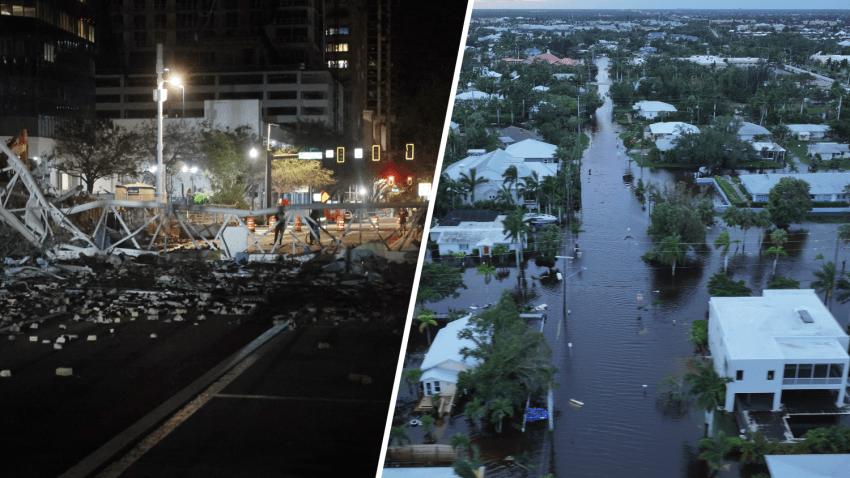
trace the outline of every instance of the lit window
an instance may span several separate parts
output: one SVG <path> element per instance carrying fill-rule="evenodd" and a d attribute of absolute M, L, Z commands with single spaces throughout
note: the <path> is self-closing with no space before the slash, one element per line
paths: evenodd
<path fill-rule="evenodd" d="M 348 68 L 348 61 L 346 60 L 329 60 L 328 63 L 328 67 L 331 68 Z"/>
<path fill-rule="evenodd" d="M 329 52 L 347 52 L 348 50 L 348 43 L 342 43 L 338 44 L 328 44 L 326 47 L 326 51 Z"/>

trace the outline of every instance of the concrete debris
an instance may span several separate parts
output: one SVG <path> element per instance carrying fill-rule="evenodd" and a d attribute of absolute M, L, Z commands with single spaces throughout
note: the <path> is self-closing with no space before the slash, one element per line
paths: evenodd
<path fill-rule="evenodd" d="M 71 368 L 65 368 L 61 367 L 56 369 L 56 375 L 59 376 L 72 376 L 73 374 L 73 369 Z"/>
<path fill-rule="evenodd" d="M 100 329 L 99 324 L 111 325 L 110 334 L 123 336 L 120 327 L 149 327 L 140 333 L 155 340 L 167 318 L 170 327 L 230 327 L 260 321 L 266 325 L 277 324 L 292 329 L 308 324 L 342 327 L 369 322 L 403 328 L 403 314 L 407 309 L 416 264 L 390 261 L 378 255 L 364 251 L 345 258 L 345 254 L 311 254 L 297 257 L 280 256 L 276 262 L 248 261 L 241 266 L 231 261 L 185 260 L 171 263 L 165 256 L 144 255 L 140 256 L 103 257 L 82 255 L 73 261 L 41 262 L 36 270 L 52 268 L 69 277 L 65 281 L 44 274 L 0 276 L 0 303 L 3 307 L 0 328 L 12 340 L 26 328 L 23 342 L 67 346 L 74 334 L 92 341 L 103 340 L 106 328 Z M 13 267 L 28 267 L 34 260 L 13 259 Z M 336 342 L 322 339 L 319 348 L 333 348 Z M 363 377 L 359 375 L 353 381 L 363 384 Z M 100 344 L 93 344 L 88 349 L 97 350 Z M 22 344 L 8 345 L 17 348 Z"/>
<path fill-rule="evenodd" d="M 6 369 L 7 370 L 4 370 L 0 371 L 0 377 L 11 377 L 11 371 Z"/>

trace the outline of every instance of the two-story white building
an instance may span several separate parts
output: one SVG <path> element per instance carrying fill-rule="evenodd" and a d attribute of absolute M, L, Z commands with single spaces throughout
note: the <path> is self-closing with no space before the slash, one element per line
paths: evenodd
<path fill-rule="evenodd" d="M 736 397 L 745 394 L 761 394 L 762 398 L 772 398 L 772 410 L 781 410 L 783 390 L 828 390 L 833 392 L 837 406 L 843 405 L 850 359 L 847 352 L 850 339 L 812 289 L 802 290 L 764 290 L 762 297 L 712 297 L 709 302 L 709 346 L 718 375 L 734 379 L 727 386 L 725 410 L 734 411 Z"/>

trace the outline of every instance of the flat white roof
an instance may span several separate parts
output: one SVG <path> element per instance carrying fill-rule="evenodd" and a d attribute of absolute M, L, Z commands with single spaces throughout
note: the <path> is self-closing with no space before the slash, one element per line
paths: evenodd
<path fill-rule="evenodd" d="M 392 467 L 383 468 L 382 475 L 383 478 L 456 478 L 457 476 L 451 466 L 447 467 L 420 467 L 390 468 Z"/>
<path fill-rule="evenodd" d="M 762 297 L 711 297 L 710 304 L 715 308 L 729 356 L 733 359 L 776 359 L 821 358 L 848 359 L 848 354 L 837 339 L 848 337 L 813 289 L 799 290 L 764 290 Z M 800 317 L 798 309 L 805 309 L 812 318 L 812 323 L 805 323 Z"/>
<path fill-rule="evenodd" d="M 742 183 L 750 194 L 768 194 L 771 188 L 777 184 L 781 178 L 788 177 L 805 180 L 810 186 L 810 194 L 814 195 L 833 194 L 843 194 L 843 188 L 850 183 L 850 173 L 790 173 L 788 174 L 752 174 L 739 176 Z"/>

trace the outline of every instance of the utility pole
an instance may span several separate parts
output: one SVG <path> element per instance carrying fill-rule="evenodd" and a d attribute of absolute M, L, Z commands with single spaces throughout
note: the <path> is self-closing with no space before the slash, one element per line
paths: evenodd
<path fill-rule="evenodd" d="M 840 120 L 841 104 L 842 104 L 843 96 L 842 96 L 840 97 L 839 98 L 839 102 L 837 110 L 837 120 Z"/>

